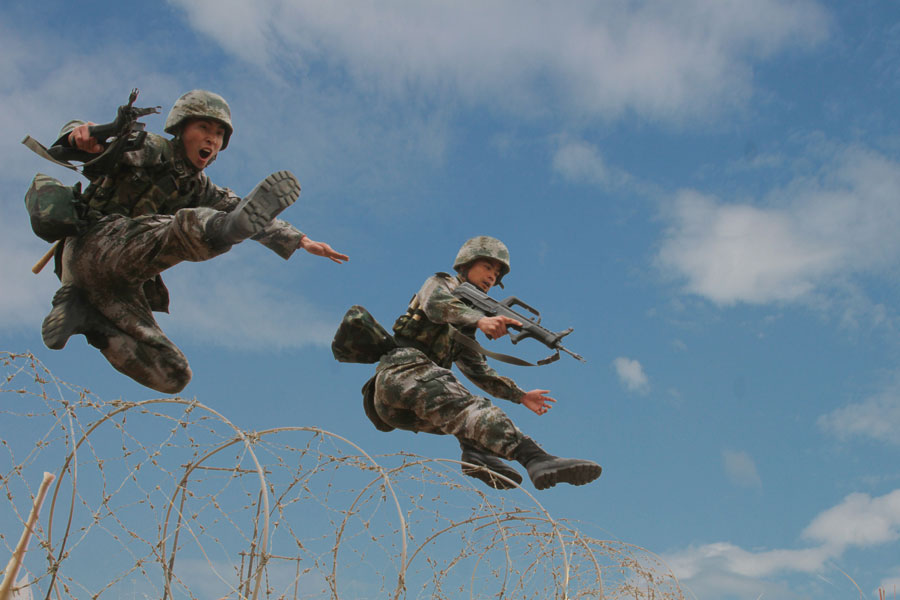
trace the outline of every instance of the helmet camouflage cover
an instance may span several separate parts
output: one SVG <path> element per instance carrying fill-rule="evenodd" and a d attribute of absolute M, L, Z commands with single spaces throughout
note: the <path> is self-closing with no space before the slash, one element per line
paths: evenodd
<path fill-rule="evenodd" d="M 174 104 L 167 117 L 164 129 L 166 133 L 177 135 L 186 119 L 196 118 L 217 120 L 226 128 L 221 150 L 226 148 L 233 130 L 230 107 L 223 97 L 215 93 L 204 90 L 192 90 L 182 95 Z"/>
<path fill-rule="evenodd" d="M 501 272 L 496 284 L 501 282 L 503 277 L 510 271 L 510 259 L 509 252 L 505 244 L 499 240 L 495 238 L 487 236 L 479 236 L 470 239 L 465 242 L 460 249 L 453 264 L 453 268 L 458 272 L 464 267 L 479 258 L 489 258 L 497 260 L 501 263 Z"/>

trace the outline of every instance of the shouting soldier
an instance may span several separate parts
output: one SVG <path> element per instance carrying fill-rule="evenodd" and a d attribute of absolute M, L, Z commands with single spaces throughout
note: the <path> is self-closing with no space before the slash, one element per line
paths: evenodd
<path fill-rule="evenodd" d="M 252 237 L 287 260 L 298 247 L 341 264 L 349 258 L 324 243 L 313 241 L 293 226 L 274 218 L 298 198 L 301 186 L 291 172 L 280 171 L 266 177 L 244 199 L 210 181 L 204 171 L 228 145 L 233 132 L 230 108 L 221 95 L 196 89 L 178 98 L 166 119 L 165 130 L 173 139 L 141 132 L 142 142 L 101 168 L 84 169 L 92 183 L 81 193 L 76 185 L 75 199 L 83 221 L 75 231 L 69 231 L 57 253 L 57 271 L 62 285 L 53 298 L 52 309 L 41 326 L 44 343 L 51 349 L 62 349 L 71 335 L 83 334 L 116 369 L 144 385 L 164 393 L 178 393 L 189 383 L 192 374 L 185 355 L 162 332 L 151 311 L 168 311 L 168 294 L 159 273 L 183 261 L 205 261 L 228 251 L 235 244 Z M 75 121 L 65 125 L 55 145 L 98 156 L 105 147 L 91 135 L 90 123 Z M 29 192 L 32 201 L 61 187 L 57 180 L 38 174 Z"/>

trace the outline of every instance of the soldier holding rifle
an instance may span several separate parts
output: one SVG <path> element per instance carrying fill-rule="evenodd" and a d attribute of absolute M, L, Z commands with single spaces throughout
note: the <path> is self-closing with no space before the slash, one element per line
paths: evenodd
<path fill-rule="evenodd" d="M 66 125 L 50 151 L 30 145 L 49 159 L 80 159 L 91 184 L 84 190 L 69 188 L 44 175 L 37 175 L 26 198 L 35 232 L 50 241 L 62 239 L 62 249 L 57 252 L 57 272 L 62 284 L 53 299 L 52 309 L 42 324 L 42 338 L 49 349 L 62 349 L 71 335 L 81 334 L 104 355 L 113 367 L 142 384 L 163 393 L 178 393 L 189 383 L 192 374 L 185 356 L 160 328 L 151 312 L 168 310 L 168 294 L 159 273 L 183 261 L 205 261 L 228 251 L 235 244 L 252 237 L 287 260 L 298 247 L 341 264 L 349 258 L 324 243 L 313 241 L 290 224 L 274 218 L 298 198 L 301 187 L 292 173 L 283 170 L 267 176 L 243 200 L 230 190 L 213 184 L 204 171 L 228 145 L 233 132 L 230 107 L 219 94 L 197 89 L 180 96 L 169 113 L 164 127 L 171 139 L 144 132 L 134 118 L 155 110 L 131 108 L 137 92 L 133 91 L 128 105 L 120 108 L 119 117 L 127 128 L 105 145 L 108 127 L 75 121 Z M 53 212 L 75 206 L 78 218 L 54 228 Z M 70 202 L 52 200 L 68 191 Z"/>

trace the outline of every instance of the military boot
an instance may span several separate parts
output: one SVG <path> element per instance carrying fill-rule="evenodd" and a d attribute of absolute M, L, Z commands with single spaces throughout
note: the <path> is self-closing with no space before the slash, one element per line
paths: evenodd
<path fill-rule="evenodd" d="M 499 458 L 481 450 L 467 440 L 460 438 L 459 442 L 462 450 L 461 461 L 465 463 L 461 467 L 463 473 L 469 476 L 480 480 L 489 486 L 496 489 L 510 489 L 516 487 L 511 483 L 494 475 L 499 474 L 519 484 L 522 482 L 522 476 L 515 470 Z"/>
<path fill-rule="evenodd" d="M 300 193 L 300 183 L 290 171 L 279 171 L 266 177 L 230 212 L 213 221 L 208 238 L 216 245 L 233 245 L 253 236 L 265 229 L 277 215 L 296 201 Z"/>
<path fill-rule="evenodd" d="M 521 463 L 526 469 L 531 480 L 535 487 L 540 490 L 552 487 L 559 483 L 568 483 L 572 485 L 584 485 L 598 478 L 601 474 L 602 467 L 593 461 L 578 459 L 560 458 L 547 453 L 542 449 L 530 438 L 526 437 L 514 450 L 514 459 Z"/>
<path fill-rule="evenodd" d="M 93 325 L 96 319 L 96 311 L 84 297 L 83 292 L 77 287 L 71 284 L 65 284 L 55 292 L 52 302 L 52 309 L 43 322 L 41 331 L 43 340 L 46 346 L 51 349 L 58 350 L 63 348 L 71 336 L 75 334 L 84 334 L 92 345 L 102 348 L 106 342 L 105 337 L 96 331 Z"/>

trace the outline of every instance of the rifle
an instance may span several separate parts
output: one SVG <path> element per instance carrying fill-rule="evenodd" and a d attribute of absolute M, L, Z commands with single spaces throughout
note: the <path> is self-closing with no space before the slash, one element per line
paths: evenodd
<path fill-rule="evenodd" d="M 511 342 L 515 344 L 526 337 L 535 339 L 551 349 L 556 350 L 556 354 L 537 362 L 539 364 L 546 364 L 559 359 L 559 352 L 563 351 L 569 354 L 581 362 L 587 362 L 584 358 L 561 345 L 560 340 L 574 331 L 572 327 L 560 332 L 553 332 L 540 325 L 541 317 L 538 311 L 515 297 L 509 297 L 502 301 L 497 301 L 469 283 L 461 283 L 452 294 L 488 316 L 505 316 L 521 322 L 522 326 L 509 326 L 509 328 L 521 332 L 517 334 L 510 333 Z M 520 306 L 534 315 L 533 317 L 526 316 L 512 309 L 513 306 Z"/>
<path fill-rule="evenodd" d="M 120 159 L 123 153 L 141 148 L 146 137 L 145 124 L 137 120 L 147 115 L 161 112 L 161 106 L 142 108 L 135 107 L 134 103 L 139 93 L 138 88 L 132 88 L 127 105 L 118 106 L 116 120 L 106 124 L 89 126 L 89 134 L 102 145 L 106 144 L 105 149 L 97 155 L 66 145 L 55 144 L 48 149 L 28 135 L 22 143 L 42 157 L 67 168 L 78 171 L 77 167 L 68 161 L 82 161 L 81 170 L 91 180 L 93 175 L 109 171 Z M 59 244 L 57 241 L 34 266 L 31 271 L 37 275 L 53 256 Z M 112 142 L 107 144 L 107 140 L 112 137 Z"/>
<path fill-rule="evenodd" d="M 130 93 L 128 103 L 118 107 L 116 119 L 109 123 L 89 126 L 89 135 L 106 147 L 98 156 L 69 146 L 55 145 L 48 150 L 49 155 L 58 161 L 67 162 L 73 160 L 81 161 L 83 170 L 102 172 L 112 167 L 120 158 L 123 153 L 141 148 L 146 137 L 145 124 L 137 120 L 147 115 L 161 112 L 161 106 L 142 108 L 133 106 L 140 91 L 134 87 Z M 107 143 L 108 138 L 113 138 L 112 142 Z"/>

